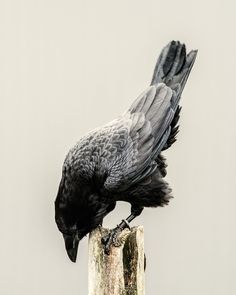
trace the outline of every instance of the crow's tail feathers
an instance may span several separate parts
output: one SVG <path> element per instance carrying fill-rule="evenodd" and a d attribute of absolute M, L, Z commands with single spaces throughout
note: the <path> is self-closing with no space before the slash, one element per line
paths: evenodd
<path fill-rule="evenodd" d="M 164 150 L 170 147 L 176 140 L 176 136 L 179 130 L 179 126 L 177 125 L 179 120 L 181 108 L 178 104 L 184 87 L 197 55 L 197 50 L 193 50 L 186 54 L 186 49 L 185 44 L 182 44 L 178 41 L 172 41 L 165 47 L 164 47 L 157 61 L 151 83 L 153 85 L 160 83 L 164 83 L 176 92 L 175 99 L 172 106 L 175 112 L 175 114 L 171 124 L 171 131 L 167 141 L 163 149 Z"/>
<path fill-rule="evenodd" d="M 157 61 L 152 79 L 151 84 L 152 85 L 159 83 L 164 83 L 171 88 L 175 88 L 176 84 L 179 84 L 182 89 L 183 89 L 190 72 L 195 60 L 197 54 L 197 50 L 191 50 L 186 56 L 186 49 L 185 44 L 182 44 L 178 41 L 172 41 L 165 47 L 164 47 Z"/>

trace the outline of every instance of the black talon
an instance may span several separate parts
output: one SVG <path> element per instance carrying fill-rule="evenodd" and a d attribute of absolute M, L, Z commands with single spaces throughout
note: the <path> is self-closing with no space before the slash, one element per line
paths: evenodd
<path fill-rule="evenodd" d="M 105 247 L 104 251 L 106 255 L 109 255 L 110 253 L 110 249 L 106 247 Z"/>
<path fill-rule="evenodd" d="M 108 238 L 109 237 L 105 236 L 101 238 L 101 241 L 104 246 L 108 241 Z"/>
<path fill-rule="evenodd" d="M 105 254 L 109 255 L 110 253 L 110 249 L 112 246 L 113 245 L 115 246 L 117 242 L 117 238 L 118 234 L 122 229 L 117 226 L 116 228 L 110 231 L 110 233 L 103 237 L 102 238 L 101 240 L 103 245 L 104 245 L 104 250 Z"/>

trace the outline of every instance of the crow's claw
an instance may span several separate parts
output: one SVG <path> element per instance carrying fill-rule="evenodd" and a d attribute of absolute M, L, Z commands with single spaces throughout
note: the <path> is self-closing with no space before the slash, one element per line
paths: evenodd
<path fill-rule="evenodd" d="M 118 239 L 119 233 L 120 235 L 121 229 L 118 227 L 114 228 L 116 229 L 111 230 L 109 234 L 108 234 L 102 238 L 102 242 L 104 245 L 104 250 L 105 254 L 109 255 L 110 254 L 110 250 L 112 246 L 118 247 L 122 244 L 121 243 Z"/>
<path fill-rule="evenodd" d="M 105 245 L 106 245 L 107 241 L 108 243 L 109 235 L 107 235 L 101 238 L 101 240 L 102 244 Z"/>

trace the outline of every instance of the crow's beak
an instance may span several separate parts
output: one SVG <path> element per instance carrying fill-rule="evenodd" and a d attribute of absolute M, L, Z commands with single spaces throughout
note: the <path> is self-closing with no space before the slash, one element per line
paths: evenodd
<path fill-rule="evenodd" d="M 78 235 L 71 235 L 63 234 L 63 237 L 65 242 L 65 246 L 67 253 L 69 257 L 72 262 L 76 262 L 77 253 L 78 249 L 79 241 Z"/>

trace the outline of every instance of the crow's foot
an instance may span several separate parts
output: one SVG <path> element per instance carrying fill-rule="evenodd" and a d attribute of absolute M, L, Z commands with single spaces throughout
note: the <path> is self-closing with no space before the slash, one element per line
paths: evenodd
<path fill-rule="evenodd" d="M 113 229 L 110 232 L 102 238 L 102 242 L 104 245 L 104 250 L 105 254 L 109 255 L 110 254 L 110 250 L 112 246 L 118 247 L 121 246 L 122 242 L 119 238 L 119 235 L 121 232 L 123 230 L 118 227 L 117 227 Z"/>

